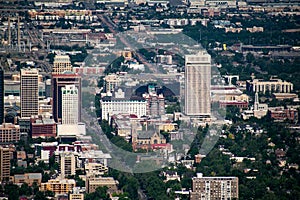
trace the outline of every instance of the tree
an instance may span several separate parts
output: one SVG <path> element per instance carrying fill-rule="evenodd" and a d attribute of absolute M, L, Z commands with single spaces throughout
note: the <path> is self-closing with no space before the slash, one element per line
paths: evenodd
<path fill-rule="evenodd" d="M 4 186 L 4 193 L 7 194 L 9 199 L 12 200 L 18 200 L 19 198 L 19 188 L 18 186 L 11 183 L 10 183 Z"/>
<path fill-rule="evenodd" d="M 35 196 L 34 199 L 35 200 L 47 200 L 46 196 L 45 196 L 44 192 L 40 191 L 38 191 Z"/>
<path fill-rule="evenodd" d="M 248 54 L 247 52 L 246 59 L 247 63 L 253 63 L 253 62 L 255 58 L 253 54 L 249 52 Z"/>
<path fill-rule="evenodd" d="M 108 188 L 105 186 L 103 187 L 98 187 L 95 192 L 88 194 L 86 194 L 85 199 L 86 200 L 110 200 L 109 195 L 107 193 Z"/>
<path fill-rule="evenodd" d="M 23 195 L 28 196 L 32 194 L 32 188 L 28 186 L 28 184 L 27 183 L 23 183 L 20 188 L 19 190 L 19 194 L 22 196 Z"/>

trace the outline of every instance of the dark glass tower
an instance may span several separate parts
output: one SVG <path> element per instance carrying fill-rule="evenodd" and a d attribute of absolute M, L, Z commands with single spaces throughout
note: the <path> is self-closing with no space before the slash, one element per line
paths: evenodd
<path fill-rule="evenodd" d="M 0 124 L 2 124 L 4 120 L 4 72 L 2 68 L 0 66 Z"/>

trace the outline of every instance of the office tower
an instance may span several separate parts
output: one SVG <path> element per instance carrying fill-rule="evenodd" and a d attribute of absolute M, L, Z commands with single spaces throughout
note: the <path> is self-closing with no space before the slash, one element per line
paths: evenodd
<path fill-rule="evenodd" d="M 0 66 L 0 125 L 4 120 L 4 72 Z"/>
<path fill-rule="evenodd" d="M 64 88 L 63 86 L 61 90 L 62 96 L 62 124 L 77 124 L 78 122 L 78 101 L 79 97 L 78 88 L 77 89 L 75 85 L 66 85 Z"/>
<path fill-rule="evenodd" d="M 192 179 L 192 190 L 190 193 L 190 199 L 192 200 L 207 199 L 225 199 L 227 200 L 238 199 L 239 193 L 238 188 L 239 184 L 238 181 L 238 177 L 203 177 L 201 173 L 198 173 L 197 176 Z"/>
<path fill-rule="evenodd" d="M 21 69 L 21 85 L 20 89 L 21 97 L 21 118 L 28 118 L 32 116 L 33 115 L 38 115 L 38 107 L 39 109 L 38 100 L 38 93 L 39 95 L 38 82 L 39 75 L 37 69 Z"/>
<path fill-rule="evenodd" d="M 74 152 L 60 151 L 62 152 L 55 152 L 55 160 L 59 165 L 59 173 L 61 174 L 61 178 L 65 178 L 69 176 L 75 175 L 76 171 L 76 158 Z"/>
<path fill-rule="evenodd" d="M 107 75 L 104 79 L 105 83 L 105 88 L 106 92 L 111 92 L 115 91 L 116 88 L 120 85 L 121 81 L 119 76 L 115 74 L 111 74 Z"/>
<path fill-rule="evenodd" d="M 72 67 L 70 59 L 71 58 L 67 55 L 56 55 L 54 58 L 54 60 L 52 74 L 61 74 L 65 71 L 72 71 Z"/>
<path fill-rule="evenodd" d="M 209 117 L 211 113 L 210 91 L 211 71 L 211 56 L 204 51 L 200 51 L 198 54 L 192 55 L 186 55 L 185 58 L 185 114 L 189 116 L 198 117 Z"/>
<path fill-rule="evenodd" d="M 0 183 L 9 181 L 10 173 L 10 149 L 5 147 L 0 146 Z"/>
<path fill-rule="evenodd" d="M 62 117 L 63 103 L 62 96 L 63 96 L 62 92 L 62 88 L 66 88 L 67 85 L 74 85 L 78 91 L 78 103 L 77 110 L 78 122 L 81 122 L 81 78 L 79 75 L 72 72 L 65 72 L 62 74 L 53 74 L 52 77 L 52 85 L 53 105 L 53 117 L 56 123 L 62 123 Z"/>

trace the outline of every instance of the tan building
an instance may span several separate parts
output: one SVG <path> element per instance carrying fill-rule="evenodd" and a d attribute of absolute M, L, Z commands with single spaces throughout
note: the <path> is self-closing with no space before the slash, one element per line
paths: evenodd
<path fill-rule="evenodd" d="M 76 171 L 76 161 L 75 154 L 72 152 L 55 152 L 55 160 L 59 165 L 59 171 L 61 175 L 62 178 L 64 178 L 68 176 L 75 175 Z"/>
<path fill-rule="evenodd" d="M 165 132 L 169 132 L 173 131 L 178 130 L 178 124 L 176 123 L 160 123 L 156 125 L 157 129 Z"/>
<path fill-rule="evenodd" d="M 20 127 L 19 125 L 15 125 L 10 123 L 2 123 L 4 124 L 0 125 L 0 143 L 7 143 L 16 142 L 20 140 Z"/>
<path fill-rule="evenodd" d="M 252 33 L 257 32 L 263 32 L 264 30 L 264 28 L 262 27 L 258 27 L 254 26 L 251 28 L 246 28 L 246 30 Z"/>
<path fill-rule="evenodd" d="M 115 88 L 119 86 L 121 81 L 120 80 L 119 76 L 115 74 L 110 74 L 108 75 L 104 78 L 106 91 L 108 92 L 112 92 L 116 89 Z"/>
<path fill-rule="evenodd" d="M 118 181 L 114 180 L 113 177 L 103 177 L 93 178 L 91 177 L 86 179 L 86 191 L 87 193 L 91 193 L 96 191 L 96 188 L 100 187 L 104 187 L 104 186 L 108 187 L 108 193 L 117 193 L 118 191 L 117 185 L 119 184 Z"/>
<path fill-rule="evenodd" d="M 69 196 L 68 200 L 84 200 L 84 194 L 69 194 Z"/>
<path fill-rule="evenodd" d="M 201 173 L 198 173 L 197 176 L 192 179 L 192 190 L 190 193 L 190 200 L 194 200 L 205 199 L 209 200 L 212 199 L 225 199 L 227 200 L 238 199 L 239 195 L 238 188 L 238 178 L 236 177 L 203 177 Z"/>
<path fill-rule="evenodd" d="M 61 74 L 65 71 L 72 71 L 72 67 L 70 59 L 71 58 L 67 55 L 56 55 L 54 59 L 53 66 L 52 74 Z"/>
<path fill-rule="evenodd" d="M 74 188 L 76 183 L 74 179 L 51 179 L 46 183 L 42 183 L 40 189 L 40 191 L 47 191 L 47 190 L 51 191 L 55 193 L 55 195 L 64 194 L 66 194 Z"/>
<path fill-rule="evenodd" d="M 0 146 L 0 183 L 8 181 L 10 176 L 10 161 L 11 157 L 10 152 L 10 148 L 8 148 Z"/>
<path fill-rule="evenodd" d="M 39 187 L 41 184 L 42 178 L 42 174 L 40 173 L 27 173 L 25 174 L 17 174 L 11 177 L 11 180 L 14 184 L 21 185 L 24 183 L 27 183 L 30 187 L 35 182 Z"/>
<path fill-rule="evenodd" d="M 108 172 L 108 167 L 101 163 L 86 163 L 84 168 L 85 168 L 86 175 L 87 177 L 98 176 L 102 175 L 107 172 Z"/>

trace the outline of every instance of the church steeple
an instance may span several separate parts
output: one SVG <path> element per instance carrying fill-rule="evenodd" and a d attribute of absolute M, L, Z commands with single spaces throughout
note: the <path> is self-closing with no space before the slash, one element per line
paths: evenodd
<path fill-rule="evenodd" d="M 259 100 L 258 92 L 256 92 L 255 95 L 254 110 L 258 110 Z"/>

